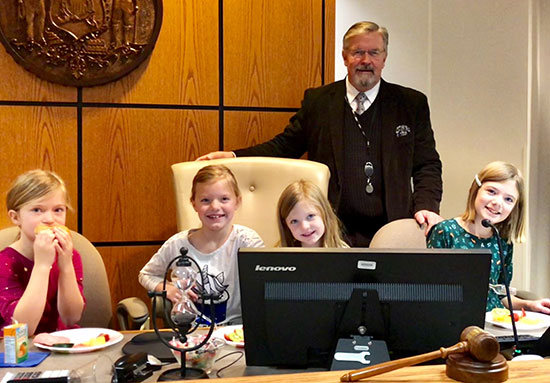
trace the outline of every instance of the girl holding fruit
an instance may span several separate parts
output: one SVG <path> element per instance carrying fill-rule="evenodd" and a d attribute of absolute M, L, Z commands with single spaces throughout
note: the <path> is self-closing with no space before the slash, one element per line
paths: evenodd
<path fill-rule="evenodd" d="M 514 165 L 505 162 L 497 161 L 489 163 L 480 173 L 476 174 L 470 188 L 466 210 L 461 216 L 440 222 L 431 229 L 427 241 L 428 248 L 459 248 L 463 249 L 480 248 L 487 248 L 491 250 L 492 256 L 486 312 L 498 308 L 503 308 L 508 305 L 505 297 L 499 294 L 502 289 L 497 289 L 504 284 L 503 271 L 507 276 L 507 280 L 511 282 L 513 267 L 512 262 L 513 242 L 521 243 L 524 239 L 525 227 L 525 201 L 524 180 L 518 169 Z M 522 309 L 550 314 L 550 299 L 528 300 L 512 297 L 512 304 L 514 309 Z M 499 252 L 498 239 L 490 227 L 486 227 L 482 224 L 482 220 L 488 220 L 497 228 L 503 240 L 501 249 L 506 264 L 501 264 Z"/>
<path fill-rule="evenodd" d="M 85 303 L 82 280 L 83 274 L 80 255 L 74 250 L 69 230 L 65 227 L 66 213 L 69 205 L 67 192 L 65 184 L 59 176 L 52 172 L 41 170 L 33 170 L 19 176 L 7 194 L 7 209 L 10 220 L 21 229 L 18 239 L 0 252 L 0 328 L 10 324 L 14 321 L 27 323 L 29 335 L 74 327 L 80 319 Z"/>

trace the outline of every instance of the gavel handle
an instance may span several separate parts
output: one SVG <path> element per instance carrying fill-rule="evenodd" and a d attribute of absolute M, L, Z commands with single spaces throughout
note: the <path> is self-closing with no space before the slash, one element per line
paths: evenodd
<path fill-rule="evenodd" d="M 432 360 L 439 358 L 446 358 L 448 354 L 464 352 L 468 350 L 467 342 L 459 342 L 453 346 L 428 353 L 378 364 L 344 374 L 340 379 L 341 382 L 353 382 L 391 371 L 404 367 L 410 366 Z"/>

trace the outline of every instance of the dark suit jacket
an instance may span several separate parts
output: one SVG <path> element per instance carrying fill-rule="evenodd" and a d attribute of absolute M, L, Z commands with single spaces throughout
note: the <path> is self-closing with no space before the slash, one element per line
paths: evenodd
<path fill-rule="evenodd" d="M 382 81 L 377 99 L 382 130 L 382 155 L 385 202 L 388 221 L 406 217 L 412 217 L 415 212 L 424 209 L 438 213 L 442 194 L 441 163 L 436 148 L 430 121 L 429 109 L 426 96 L 415 90 Z M 356 187 L 354 180 L 342 180 L 345 151 L 343 145 L 343 133 L 345 113 L 350 113 L 344 98 L 346 93 L 345 79 L 328 85 L 306 91 L 299 111 L 290 119 L 290 123 L 283 132 L 267 142 L 248 148 L 235 151 L 237 156 L 266 156 L 300 158 L 306 151 L 310 160 L 326 163 L 330 170 L 329 199 L 338 213 L 342 187 Z M 414 193 L 411 187 L 411 176 L 414 184 Z"/>

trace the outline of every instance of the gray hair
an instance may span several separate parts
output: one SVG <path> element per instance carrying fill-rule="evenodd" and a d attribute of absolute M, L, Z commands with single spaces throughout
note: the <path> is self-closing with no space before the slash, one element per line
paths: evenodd
<path fill-rule="evenodd" d="M 387 29 L 373 22 L 366 21 L 362 21 L 354 24 L 348 29 L 343 38 L 343 49 L 347 49 L 349 45 L 349 40 L 353 37 L 362 34 L 374 32 L 380 33 L 382 37 L 384 44 L 384 49 L 386 52 L 389 42 L 389 35 Z"/>

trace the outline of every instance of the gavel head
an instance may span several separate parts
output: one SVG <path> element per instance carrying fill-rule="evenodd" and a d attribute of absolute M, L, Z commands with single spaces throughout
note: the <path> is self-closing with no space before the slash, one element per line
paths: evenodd
<path fill-rule="evenodd" d="M 462 341 L 466 341 L 468 345 L 468 350 L 471 355 L 479 361 L 491 361 L 497 356 L 500 350 L 500 346 L 496 338 L 491 334 L 476 326 L 469 326 L 462 331 L 460 339 Z"/>

